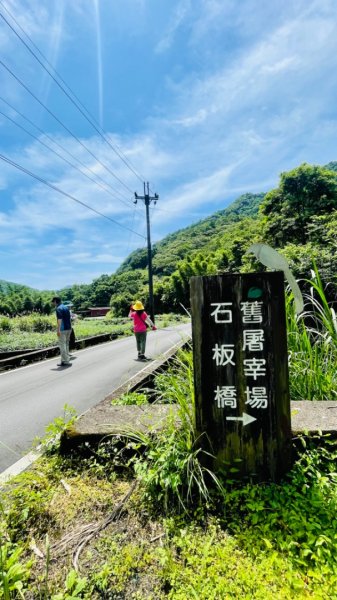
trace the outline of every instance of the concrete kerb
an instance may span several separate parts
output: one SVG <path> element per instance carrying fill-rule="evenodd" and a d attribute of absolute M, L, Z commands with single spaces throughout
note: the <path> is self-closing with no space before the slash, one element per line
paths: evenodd
<path fill-rule="evenodd" d="M 111 401 L 123 394 L 141 389 L 152 388 L 153 381 L 156 375 L 170 364 L 170 360 L 176 353 L 179 347 L 183 347 L 186 342 L 179 342 L 159 359 L 147 366 L 140 372 L 115 390 L 97 405 L 80 416 L 73 427 L 65 431 L 62 440 L 62 449 L 66 452 L 84 444 L 96 444 L 104 438 L 125 432 L 129 429 L 143 432 L 150 430 L 154 433 L 163 426 L 168 416 L 176 413 L 178 408 L 173 405 L 153 404 L 141 406 L 132 406 L 112 405 Z M 328 435 L 337 439 L 337 401 L 310 401 L 304 400 L 302 401 L 291 401 L 291 414 L 292 432 L 294 439 L 301 436 Z M 175 416 L 178 425 L 179 419 Z"/>
<path fill-rule="evenodd" d="M 136 405 L 111 405 L 112 401 L 124 394 L 140 390 L 151 390 L 155 376 L 167 368 L 178 350 L 186 345 L 186 340 L 181 340 L 160 357 L 147 365 L 139 372 L 108 395 L 94 407 L 82 414 L 70 428 L 66 429 L 61 438 L 61 451 L 66 452 L 86 443 L 95 444 L 107 436 L 117 434 L 128 429 L 132 429 L 140 431 L 146 431 L 150 429 L 154 432 L 162 427 L 169 414 L 175 413 L 176 409 L 171 405 L 162 405 L 152 404 L 140 406 Z"/>

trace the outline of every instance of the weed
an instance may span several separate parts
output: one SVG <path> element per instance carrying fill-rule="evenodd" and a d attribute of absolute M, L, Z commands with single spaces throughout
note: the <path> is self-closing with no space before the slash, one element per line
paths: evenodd
<path fill-rule="evenodd" d="M 141 405 L 148 404 L 148 399 L 146 394 L 145 393 L 137 392 L 128 392 L 112 400 L 110 404 L 117 405 Z"/>
<path fill-rule="evenodd" d="M 35 444 L 42 448 L 46 454 L 47 453 L 51 454 L 58 451 L 60 445 L 60 441 L 62 433 L 74 423 L 77 417 L 77 414 L 74 408 L 66 404 L 63 406 L 64 415 L 54 419 L 52 423 L 46 426 L 45 430 L 45 434 L 43 438 L 39 438 L 35 440 Z"/>
<path fill-rule="evenodd" d="M 10 332 L 12 328 L 12 323 L 10 318 L 5 316 L 0 316 L 0 331 L 3 332 Z"/>
<path fill-rule="evenodd" d="M 81 578 L 77 572 L 73 568 L 68 574 L 66 578 L 65 583 L 64 590 L 60 593 L 55 594 L 57 595 L 52 595 L 51 600 L 79 600 L 82 598 L 91 598 L 87 589 L 88 583 L 87 578 Z"/>
<path fill-rule="evenodd" d="M 231 533 L 236 535 L 245 550 L 254 555 L 264 552 L 277 552 L 287 557 L 294 569 L 303 570 L 309 578 L 332 589 L 337 585 L 337 521 L 336 517 L 337 503 L 337 475 L 336 471 L 337 451 L 336 441 L 326 438 L 323 446 L 317 447 L 313 440 L 306 442 L 306 449 L 282 484 L 248 485 L 227 490 L 222 500 L 224 514 L 223 523 Z"/>
<path fill-rule="evenodd" d="M 11 600 L 15 594 L 21 598 L 24 598 L 23 590 L 29 578 L 31 563 L 24 564 L 20 562 L 20 558 L 23 552 L 23 549 L 0 537 L 0 598 L 7 600 Z"/>

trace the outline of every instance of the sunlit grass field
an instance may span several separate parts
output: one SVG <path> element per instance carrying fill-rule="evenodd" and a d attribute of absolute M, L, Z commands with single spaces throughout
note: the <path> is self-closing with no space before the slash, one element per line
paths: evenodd
<path fill-rule="evenodd" d="M 57 344 L 56 327 L 56 318 L 55 314 L 47 316 L 35 313 L 11 318 L 0 315 L 0 352 L 14 350 L 46 348 Z M 127 318 L 77 318 L 74 322 L 74 328 L 76 339 L 80 339 L 106 333 L 121 336 L 131 335 L 131 320 Z M 160 327 L 166 327 L 170 325 L 174 325 L 187 320 L 186 316 L 169 314 L 156 316 L 156 324 Z"/>

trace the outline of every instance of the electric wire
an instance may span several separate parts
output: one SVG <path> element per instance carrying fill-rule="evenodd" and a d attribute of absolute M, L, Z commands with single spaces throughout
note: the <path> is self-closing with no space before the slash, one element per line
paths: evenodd
<path fill-rule="evenodd" d="M 51 183 L 37 175 L 33 173 L 21 165 L 13 161 L 8 157 L 0 153 L 0 158 L 5 163 L 9 164 L 17 169 L 33 178 L 66 197 L 85 207 L 96 214 L 108 220 L 118 226 L 126 230 L 130 231 L 143 239 L 142 235 L 112 218 L 95 209 L 89 205 L 70 194 L 69 194 L 57 186 Z"/>
<path fill-rule="evenodd" d="M 0 95 L 0 100 L 6 104 L 10 109 L 14 111 L 22 118 L 31 125 L 44 136 L 57 146 L 69 156 L 76 161 L 83 167 L 88 171 L 94 175 L 95 179 L 101 181 L 104 185 L 112 190 L 114 194 L 116 194 L 121 198 L 128 200 L 129 198 L 121 192 L 112 186 L 89 167 L 65 148 L 65 147 L 54 139 L 48 134 L 44 131 L 26 116 L 17 109 L 4 98 Z"/>
<path fill-rule="evenodd" d="M 7 71 L 38 103 L 60 124 L 84 149 L 104 168 L 132 194 L 134 194 L 130 187 L 121 180 L 108 166 L 101 162 L 95 154 L 73 133 L 52 111 L 39 99 L 19 77 L 0 59 L 0 65 L 4 67 Z"/>
<path fill-rule="evenodd" d="M 0 11 L 0 16 L 12 31 L 48 74 L 82 115 L 109 146 L 128 168 L 140 181 L 144 182 L 144 177 L 141 176 L 132 165 L 131 161 L 127 159 L 119 148 L 117 149 L 109 140 L 101 127 L 96 125 L 95 120 L 90 113 L 80 101 L 71 89 L 47 60 L 42 53 L 34 43 L 29 36 L 18 23 L 15 18 L 5 6 L 1 0 L 0 0 L 3 7 L 17 25 L 26 36 L 30 42 L 39 52 L 47 64 L 49 64 L 60 80 L 62 81 L 63 85 L 58 81 L 47 67 L 43 63 L 1 12 Z M 74 97 L 73 99 L 64 86 L 66 86 Z"/>
<path fill-rule="evenodd" d="M 75 94 L 49 62 L 16 20 L 10 12 L 4 5 L 2 0 L 0 2 L 3 7 L 24 34 L 54 72 L 64 85 L 77 100 L 77 103 L 73 99 L 40 60 L 18 33 L 0 12 L 0 15 L 13 32 L 15 34 L 53 80 L 96 131 L 119 157 L 124 163 L 136 176 L 140 181 L 144 182 L 144 177 L 141 177 L 132 166 L 131 161 L 122 156 L 122 150 L 117 151 L 115 148 L 105 136 L 102 128 L 99 130 L 93 122 L 95 120 L 90 113 Z M 29 89 L 1 60 L 0 63 L 30 94 L 40 104 L 45 108 L 50 115 L 75 139 L 114 177 L 127 189 L 132 193 L 131 189 L 106 166 L 61 122 Z M 60 192 L 90 209 L 120 226 L 139 236 L 146 240 L 146 235 L 142 236 L 137 232 L 100 213 L 88 205 L 64 192 L 31 172 L 3 156 L 0 155 L 2 159 L 45 184 Z M 2 113 L 6 117 L 32 137 L 41 143 L 74 168 L 98 185 L 98 182 L 87 175 L 51 148 L 6 115 Z M 50 140 L 65 151 L 82 165 L 87 170 L 92 171 L 54 140 Z M 90 120 L 78 105 L 79 103 L 90 117 Z M 51 139 L 46 133 L 40 130 L 45 136 Z M 100 178 L 105 185 L 109 185 L 105 181 Z M 33 126 L 39 129 L 35 124 L 31 122 Z M 30 122 L 23 114 L 22 117 Z M 135 216 L 135 211 L 133 214 L 133 223 Z M 105 191 L 109 193 L 103 186 L 101 186 Z M 121 193 L 111 188 L 116 193 Z M 100 176 L 95 174 L 96 178 Z"/>
<path fill-rule="evenodd" d="M 14 120 L 9 116 L 0 110 L 0 115 L 2 115 L 23 131 L 34 139 L 39 143 L 52 152 L 62 160 L 87 178 L 94 183 L 99 186 L 115 200 L 117 199 L 129 208 L 131 208 L 129 204 L 123 200 L 119 198 L 117 198 L 108 190 L 104 186 L 88 175 L 82 171 L 75 165 L 68 160 L 51 147 Z"/>

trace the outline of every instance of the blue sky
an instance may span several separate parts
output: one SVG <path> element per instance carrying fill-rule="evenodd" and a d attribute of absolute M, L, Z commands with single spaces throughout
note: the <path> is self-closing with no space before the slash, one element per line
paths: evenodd
<path fill-rule="evenodd" d="M 323 164 L 337 159 L 337 6 L 334 0 L 195 0 L 0 0 L 0 153 L 8 162 L 0 159 L 0 278 L 37 288 L 54 290 L 76 283 L 87 283 L 104 273 L 112 273 L 131 251 L 146 244 L 145 211 L 143 203 L 133 204 L 133 192 L 143 193 L 143 181 L 149 181 L 151 190 L 161 197 L 151 212 L 153 242 L 226 206 L 242 193 L 267 191 L 277 185 L 279 174 L 304 162 Z M 89 118 L 85 118 L 17 36 L 15 31 L 60 83 L 59 75 L 68 86 L 67 92 Z M 21 171 L 12 162 L 39 178 Z"/>

